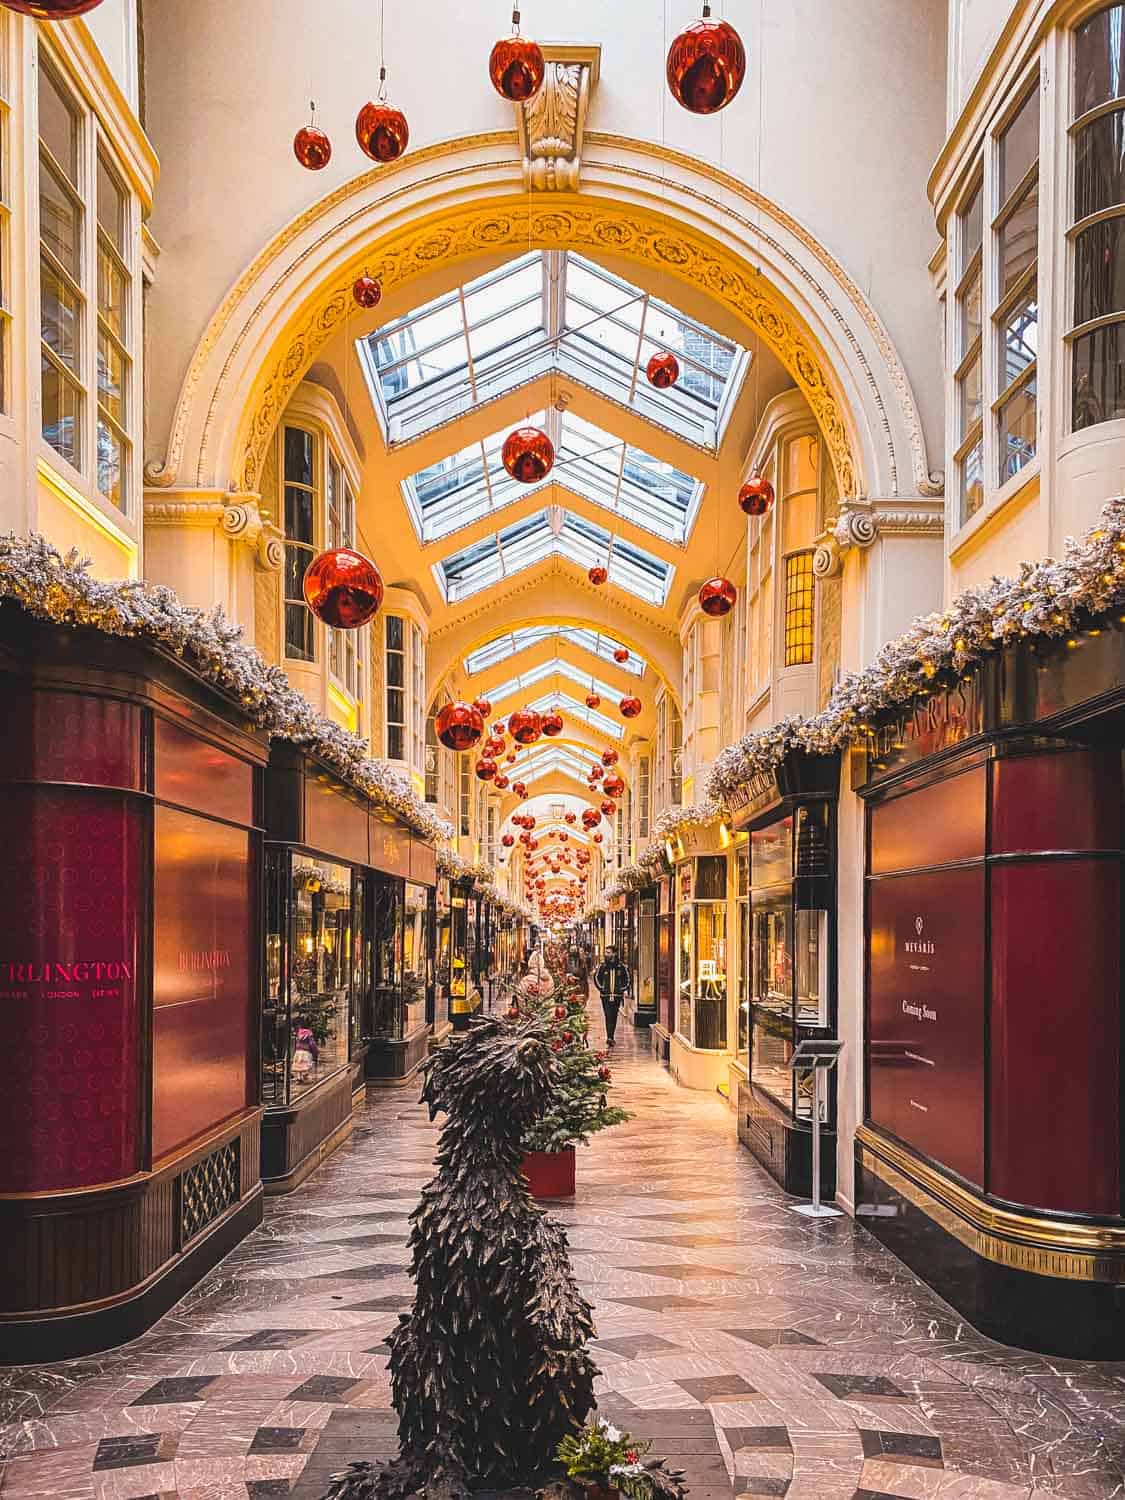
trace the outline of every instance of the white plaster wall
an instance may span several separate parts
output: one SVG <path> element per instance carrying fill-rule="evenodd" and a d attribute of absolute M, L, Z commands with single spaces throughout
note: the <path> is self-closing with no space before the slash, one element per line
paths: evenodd
<path fill-rule="evenodd" d="M 86 15 L 85 21 L 108 68 L 134 112 L 138 110 L 139 103 L 136 0 L 104 0 L 101 5 Z"/>
<path fill-rule="evenodd" d="M 949 0 L 949 30 L 948 123 L 952 125 L 975 85 L 1013 7 L 1012 0 Z"/>
<path fill-rule="evenodd" d="M 602 74 L 589 127 L 667 143 L 722 166 L 761 188 L 811 229 L 844 264 L 886 322 L 914 385 L 932 453 L 942 451 L 940 376 L 935 309 L 926 269 L 934 244 L 925 180 L 944 136 L 945 0 L 731 0 L 724 8 L 747 42 L 751 71 L 737 100 L 721 115 L 703 120 L 684 113 L 668 96 L 662 73 L 668 36 L 658 7 L 639 0 L 573 0 L 565 7 L 526 6 L 523 29 L 545 41 L 600 42 Z M 150 301 L 149 457 L 162 457 L 172 407 L 191 351 L 207 319 L 237 275 L 265 240 L 317 198 L 370 166 L 354 142 L 354 115 L 378 87 L 378 11 L 366 0 L 341 0 L 316 8 L 301 0 L 194 0 L 190 2 L 151 6 L 146 31 L 149 131 L 161 156 L 162 174 L 152 226 L 162 250 L 160 276 Z M 385 6 L 390 97 L 409 115 L 413 147 L 481 131 L 514 129 L 514 113 L 487 84 L 486 55 L 507 21 L 502 7 L 429 0 L 422 22 L 416 7 Z M 331 165 L 318 175 L 302 170 L 291 155 L 292 134 L 306 120 L 311 96 L 336 148 Z M 669 33 L 690 21 L 696 10 L 678 0 L 667 7 Z"/>

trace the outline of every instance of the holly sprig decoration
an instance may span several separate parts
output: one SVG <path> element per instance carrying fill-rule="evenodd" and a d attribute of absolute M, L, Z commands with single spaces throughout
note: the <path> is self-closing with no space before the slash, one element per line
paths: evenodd
<path fill-rule="evenodd" d="M 652 1477 L 640 1460 L 652 1445 L 619 1429 L 604 1418 L 594 1418 L 577 1434 L 568 1435 L 560 1443 L 556 1453 L 557 1460 L 564 1466 L 568 1477 L 580 1484 L 619 1488 L 634 1500 L 648 1500 L 653 1492 Z"/>

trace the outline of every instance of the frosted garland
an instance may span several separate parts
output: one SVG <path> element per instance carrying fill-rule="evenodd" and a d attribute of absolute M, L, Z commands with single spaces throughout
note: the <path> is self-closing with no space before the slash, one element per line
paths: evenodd
<path fill-rule="evenodd" d="M 269 665 L 258 651 L 243 641 L 241 628 L 228 620 L 220 606 L 208 611 L 184 605 L 170 588 L 138 581 L 103 582 L 90 573 L 90 562 L 72 550 L 65 558 L 39 534 L 22 539 L 10 534 L 0 540 L 0 600 L 11 599 L 35 617 L 59 625 L 94 628 L 112 636 L 144 638 L 185 660 L 203 677 L 237 699 L 251 721 L 274 738 L 286 739 L 318 756 L 374 802 L 395 812 L 413 830 L 428 840 L 448 840 L 454 831 L 417 796 L 406 773 L 369 755 L 367 742 L 322 716 L 290 684 L 282 668 Z"/>
<path fill-rule="evenodd" d="M 824 756 L 850 746 L 865 735 L 878 717 L 904 709 L 934 692 L 936 678 L 956 679 L 998 651 L 1028 639 L 1065 637 L 1081 625 L 1120 609 L 1125 599 L 1125 499 L 1115 498 L 1104 505 L 1099 522 L 1078 541 L 1067 538 L 1063 558 L 1023 564 L 1017 578 L 994 577 L 987 585 L 967 590 L 947 609 L 918 618 L 900 637 L 884 646 L 869 667 L 846 678 L 833 693 L 825 710 L 813 717 L 792 716 L 740 740 L 719 754 L 708 782 L 708 793 L 723 803 L 757 774 L 772 772 L 790 751 Z"/>

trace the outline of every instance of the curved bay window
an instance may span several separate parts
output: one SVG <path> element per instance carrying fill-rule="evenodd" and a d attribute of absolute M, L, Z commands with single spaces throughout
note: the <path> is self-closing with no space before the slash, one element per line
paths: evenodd
<path fill-rule="evenodd" d="M 1072 396 L 1072 425 L 1076 430 L 1125 416 L 1125 4 L 1114 4 L 1094 14 L 1075 30 L 1073 89 L 1070 132 L 1073 145 L 1073 193 L 1071 241 L 1073 247 Z"/>
<path fill-rule="evenodd" d="M 677 872 L 679 895 L 679 982 L 678 1033 L 689 1045 L 702 1050 L 725 1050 L 727 1043 L 727 953 L 726 856 L 701 856 L 680 866 Z"/>
<path fill-rule="evenodd" d="M 268 1105 L 288 1104 L 339 1070 L 349 1061 L 355 930 L 353 876 L 351 867 L 275 850 L 269 854 L 267 878 L 267 981 L 263 1023 L 263 1102 Z"/>

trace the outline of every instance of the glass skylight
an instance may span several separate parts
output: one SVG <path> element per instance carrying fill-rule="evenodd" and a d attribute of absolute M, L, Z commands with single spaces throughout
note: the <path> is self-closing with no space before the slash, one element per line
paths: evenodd
<path fill-rule="evenodd" d="M 582 756 L 568 746 L 557 743 L 539 746 L 520 757 L 510 771 L 511 778 L 520 780 L 529 786 L 535 781 L 547 775 L 561 773 L 584 785 L 586 781 L 591 761 L 590 755 Z"/>
<path fill-rule="evenodd" d="M 464 665 L 469 675 L 475 675 L 510 657 L 535 646 L 550 637 L 560 638 L 607 661 L 613 661 L 616 667 L 638 677 L 643 677 L 647 664 L 644 659 L 632 652 L 625 663 L 614 662 L 614 652 L 628 648 L 620 641 L 603 633 L 580 627 L 549 627 L 523 627 L 498 637 L 465 658 Z"/>
<path fill-rule="evenodd" d="M 469 546 L 435 564 L 433 570 L 448 603 L 456 603 L 551 556 L 562 554 L 586 570 L 596 563 L 607 567 L 611 582 L 650 603 L 663 606 L 675 571 L 673 566 L 571 512 L 551 506 Z"/>
<path fill-rule="evenodd" d="M 599 710 L 591 710 L 584 704 L 557 689 L 532 701 L 529 706 L 540 712 L 556 707 L 565 717 L 569 715 L 582 721 L 608 738 L 621 739 L 624 733 L 624 727 L 621 722 L 611 719 Z"/>
<path fill-rule="evenodd" d="M 392 444 L 410 440 L 550 371 L 559 371 L 693 442 L 714 450 L 750 360 L 747 350 L 574 252 L 535 252 L 464 285 L 367 336 L 358 346 L 384 433 Z M 671 349 L 680 361 L 681 375 L 676 387 L 660 393 L 650 388 L 643 372 L 652 353 Z"/>
<path fill-rule="evenodd" d="M 515 693 L 524 692 L 537 683 L 555 676 L 561 676 L 578 685 L 587 693 L 596 692 L 608 701 L 615 701 L 621 696 L 617 690 L 561 658 L 557 658 L 542 663 L 490 690 L 490 699 L 494 705 L 504 701 Z"/>

